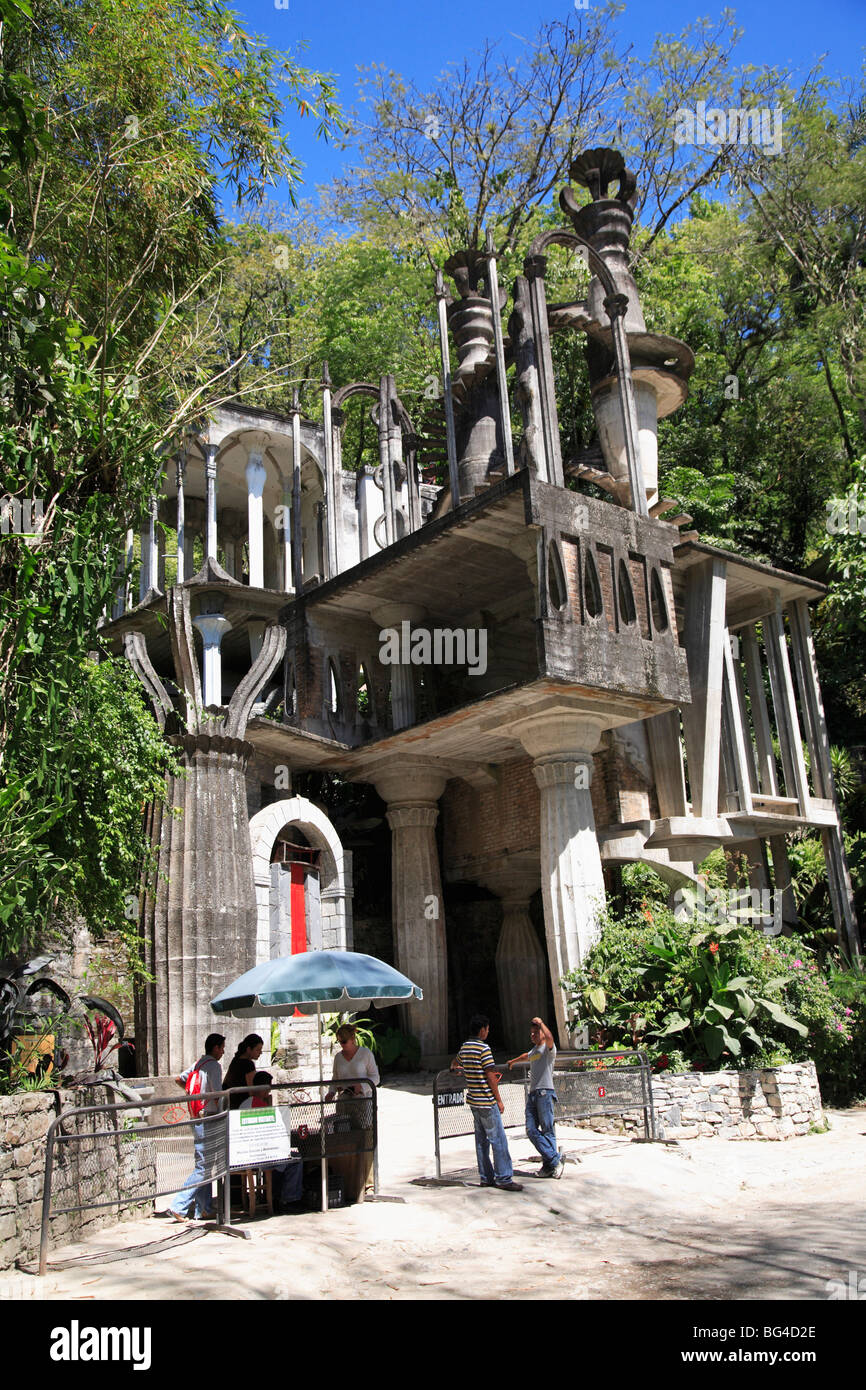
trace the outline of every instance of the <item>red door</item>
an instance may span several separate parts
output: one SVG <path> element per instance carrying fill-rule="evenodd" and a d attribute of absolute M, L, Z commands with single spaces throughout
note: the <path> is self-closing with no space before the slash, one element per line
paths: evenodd
<path fill-rule="evenodd" d="M 305 903 L 305 865 L 301 863 L 292 863 L 290 867 L 291 875 L 290 904 L 291 930 L 291 954 L 303 953 L 307 950 Z M 294 1017 L 303 1017 L 297 1007 L 294 1012 Z"/>

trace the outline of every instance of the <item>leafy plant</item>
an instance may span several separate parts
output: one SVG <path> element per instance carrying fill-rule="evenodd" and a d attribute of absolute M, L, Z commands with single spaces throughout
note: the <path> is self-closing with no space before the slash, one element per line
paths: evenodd
<path fill-rule="evenodd" d="M 854 1010 L 847 1014 L 804 944 L 769 938 L 745 915 L 709 925 L 696 913 L 691 922 L 679 920 L 666 908 L 646 907 L 618 918 L 608 915 L 603 921 L 601 939 L 588 954 L 583 966 L 562 981 L 570 993 L 569 1011 L 573 1027 L 588 1027 L 594 1047 L 644 1047 L 658 1067 L 733 1067 L 766 1066 L 813 1057 L 820 1072 L 834 1069 L 854 1036 Z"/>
<path fill-rule="evenodd" d="M 368 1048 L 377 1056 L 379 1046 L 376 1034 L 377 1025 L 369 1019 L 363 1018 L 357 1018 L 350 1013 L 344 1012 L 330 1015 L 322 1015 L 322 1027 L 323 1035 L 330 1036 L 335 1043 L 337 1033 L 341 1027 L 350 1024 L 355 1028 L 357 1044 Z"/>

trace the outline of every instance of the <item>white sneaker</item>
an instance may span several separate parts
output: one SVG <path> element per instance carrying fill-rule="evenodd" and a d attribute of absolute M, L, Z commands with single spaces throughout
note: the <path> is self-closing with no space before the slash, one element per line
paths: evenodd
<path fill-rule="evenodd" d="M 561 1179 L 564 1172 L 564 1163 L 560 1160 L 556 1165 L 551 1172 L 551 1177 L 555 1179 Z"/>

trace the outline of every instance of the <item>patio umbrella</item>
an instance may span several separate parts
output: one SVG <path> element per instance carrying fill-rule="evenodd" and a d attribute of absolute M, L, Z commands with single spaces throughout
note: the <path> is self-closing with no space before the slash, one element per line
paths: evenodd
<path fill-rule="evenodd" d="M 321 1014 L 323 1005 L 327 1012 L 358 1011 L 374 1006 L 379 1008 L 423 998 L 422 990 L 394 968 L 374 957 L 361 953 L 331 950 L 301 953 L 272 959 L 251 969 L 227 986 L 211 1003 L 213 1012 L 242 1018 L 290 1015 L 297 1009 L 317 1013 L 320 1083 L 323 1078 Z M 327 1164 L 322 1153 L 323 1210 L 327 1210 Z M 324 1151 L 324 1103 L 320 1086 L 321 1136 Z"/>

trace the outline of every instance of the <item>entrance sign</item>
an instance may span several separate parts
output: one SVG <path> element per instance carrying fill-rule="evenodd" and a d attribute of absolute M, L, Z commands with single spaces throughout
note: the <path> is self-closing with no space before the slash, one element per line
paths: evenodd
<path fill-rule="evenodd" d="M 281 1114 L 274 1106 L 252 1109 L 238 1109 L 229 1113 L 229 1166 L 231 1170 L 271 1167 L 286 1162 L 291 1156 L 290 1138 Z"/>

